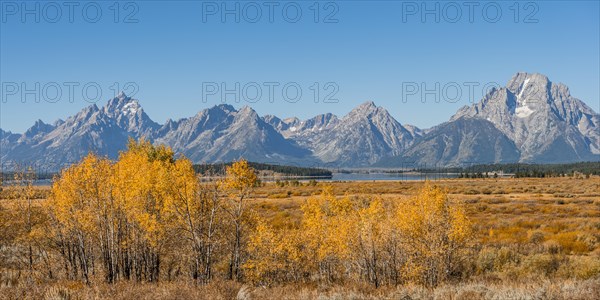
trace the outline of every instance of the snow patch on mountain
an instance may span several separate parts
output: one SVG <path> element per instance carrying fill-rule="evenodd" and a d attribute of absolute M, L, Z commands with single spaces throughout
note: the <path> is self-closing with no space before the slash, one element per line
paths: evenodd
<path fill-rule="evenodd" d="M 139 106 L 137 102 L 131 102 L 129 103 L 128 103 L 123 106 L 123 110 L 122 113 L 126 115 L 135 115 L 137 112 L 139 108 Z"/>
<path fill-rule="evenodd" d="M 493 89 L 476 104 L 459 109 L 449 122 L 429 129 L 422 129 L 396 121 L 387 110 L 371 101 L 361 104 L 341 118 L 327 112 L 303 121 L 295 117 L 283 119 L 268 115 L 260 118 L 250 106 L 237 110 L 231 105 L 223 104 L 202 110 L 192 117 L 166 121 L 161 125 L 151 120 L 138 101 L 122 93 L 110 100 L 101 108 L 95 105 L 90 105 L 71 117 L 48 124 L 39 120 L 22 135 L 0 130 L 1 162 L 22 162 L 58 168 L 77 161 L 90 152 L 116 159 L 125 147 L 129 138 L 145 138 L 156 144 L 165 144 L 197 163 L 229 161 L 242 157 L 260 162 L 312 166 L 316 165 L 336 167 L 366 167 L 387 159 L 401 157 L 413 159 L 425 163 L 430 162 L 456 164 L 484 159 L 490 162 L 512 161 L 546 163 L 600 160 L 600 115 L 580 100 L 571 96 L 567 85 L 552 82 L 543 74 L 517 73 L 504 87 Z"/>
<path fill-rule="evenodd" d="M 529 107 L 525 105 L 526 106 L 521 106 L 516 108 L 515 113 L 516 116 L 520 118 L 524 118 L 529 116 L 534 113 L 534 110 L 530 109 Z"/>
<path fill-rule="evenodd" d="M 530 78 L 526 78 L 522 85 L 521 84 L 521 89 L 517 97 L 518 102 L 521 102 L 522 97 L 523 93 L 525 90 L 530 80 Z"/>
<path fill-rule="evenodd" d="M 567 86 L 560 83 L 552 83 L 545 75 L 534 73 L 517 73 L 504 87 L 490 91 L 481 101 L 469 107 L 462 107 L 450 120 L 456 120 L 463 117 L 481 118 L 489 121 L 514 142 L 521 154 L 520 161 L 545 163 L 595 160 L 599 160 L 600 130 L 600 116 L 580 100 L 575 98 L 571 95 Z"/>

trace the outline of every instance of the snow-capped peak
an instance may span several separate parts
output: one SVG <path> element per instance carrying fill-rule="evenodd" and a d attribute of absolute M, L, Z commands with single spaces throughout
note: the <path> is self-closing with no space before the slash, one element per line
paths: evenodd
<path fill-rule="evenodd" d="M 140 107 L 138 102 L 135 100 L 132 101 L 127 103 L 122 107 L 121 113 L 125 115 L 136 115 Z"/>
<path fill-rule="evenodd" d="M 141 107 L 138 101 L 130 97 L 126 96 L 124 92 L 120 92 L 116 97 L 108 101 L 104 109 L 105 113 L 112 116 L 116 117 L 120 115 L 127 116 L 133 116 L 137 114 L 141 109 Z"/>
<path fill-rule="evenodd" d="M 571 96 L 565 84 L 552 83 L 544 74 L 520 72 L 514 75 L 504 88 L 488 93 L 481 101 L 466 109 L 459 110 L 452 120 L 457 120 L 462 116 L 474 117 L 490 121 L 498 129 L 515 143 L 521 153 L 521 161 L 557 161 L 557 157 L 567 160 L 591 159 L 593 155 L 600 153 L 593 145 L 599 145 L 600 137 L 598 133 L 599 115 L 589 108 L 581 101 Z M 568 145 L 564 148 L 555 148 L 559 145 Z M 487 101 L 494 98 L 496 101 Z M 568 154 L 562 155 L 561 151 Z"/>

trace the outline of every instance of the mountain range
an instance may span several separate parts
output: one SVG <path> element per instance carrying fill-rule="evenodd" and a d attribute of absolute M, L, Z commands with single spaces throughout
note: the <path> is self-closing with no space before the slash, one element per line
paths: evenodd
<path fill-rule="evenodd" d="M 374 102 L 365 102 L 341 118 L 328 112 L 306 120 L 291 118 L 282 119 L 272 115 L 260 116 L 249 106 L 237 110 L 232 105 L 223 104 L 202 110 L 192 117 L 167 121 L 163 124 L 156 123 L 146 114 L 138 101 L 121 93 L 102 107 L 91 105 L 65 120 L 59 120 L 49 125 L 39 120 L 22 135 L 0 129 L 0 158 L 4 169 L 19 163 L 56 169 L 79 160 L 90 151 L 114 159 L 125 148 L 128 138 L 146 139 L 156 144 L 165 144 L 197 163 L 225 162 L 241 158 L 257 162 L 306 166 L 339 167 L 412 167 L 417 166 L 435 167 L 462 166 L 470 164 L 526 162 L 531 163 L 556 163 L 600 160 L 600 115 L 580 100 L 571 96 L 568 87 L 560 83 L 553 83 L 542 74 L 518 73 L 504 87 L 493 89 L 478 102 L 461 108 L 447 122 L 428 129 L 422 129 L 396 121 L 385 108 L 376 106 Z"/>

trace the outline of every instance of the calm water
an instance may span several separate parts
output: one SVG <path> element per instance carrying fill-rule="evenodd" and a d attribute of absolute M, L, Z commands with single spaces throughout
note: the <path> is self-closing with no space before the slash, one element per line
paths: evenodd
<path fill-rule="evenodd" d="M 52 185 L 52 180 L 50 179 L 36 179 L 38 180 L 33 180 L 32 185 L 35 186 L 48 186 Z M 10 186 L 14 184 L 15 183 L 11 180 L 5 180 L 3 183 L 4 186 Z"/>
<path fill-rule="evenodd" d="M 371 181 L 402 180 L 406 181 L 425 180 L 436 180 L 443 179 L 454 178 L 458 177 L 458 174 L 439 173 L 415 174 L 389 173 L 334 173 L 332 179 L 322 181 Z"/>
<path fill-rule="evenodd" d="M 438 173 L 416 174 L 388 173 L 334 173 L 331 179 L 304 177 L 283 177 L 278 179 L 283 180 L 294 180 L 307 181 L 313 179 L 317 181 L 399 181 L 397 180 L 406 181 L 412 181 L 435 180 L 454 178 L 458 177 L 458 174 Z M 52 180 L 48 179 L 42 180 L 34 180 L 34 186 L 48 186 L 52 184 Z M 265 181 L 269 182 L 277 180 L 274 178 L 260 178 Z M 6 185 L 10 185 L 10 182 L 5 182 Z"/>

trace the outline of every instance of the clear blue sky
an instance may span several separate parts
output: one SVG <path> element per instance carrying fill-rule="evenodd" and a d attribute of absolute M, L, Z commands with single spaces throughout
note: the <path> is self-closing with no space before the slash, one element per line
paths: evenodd
<path fill-rule="evenodd" d="M 0 128 L 22 133 L 38 119 L 49 122 L 70 116 L 89 104 L 81 98 L 81 87 L 88 82 L 98 82 L 104 95 L 97 105 L 103 105 L 112 95 L 111 84 L 133 82 L 140 88 L 135 95 L 151 118 L 162 124 L 167 118 L 189 117 L 202 109 L 219 103 L 218 97 L 212 95 L 205 104 L 202 100 L 202 82 L 225 82 L 231 89 L 235 82 L 248 83 L 279 82 L 273 104 L 267 100 L 268 87 L 263 87 L 263 97 L 256 103 L 230 103 L 237 107 L 248 104 L 261 114 L 307 118 L 326 111 L 342 116 L 360 103 L 369 100 L 387 108 L 399 122 L 428 127 L 447 120 L 461 106 L 482 98 L 481 85 L 492 81 L 503 85 L 518 71 L 543 73 L 553 81 L 567 83 L 572 94 L 598 111 L 600 107 L 599 1 L 563 1 L 535 2 L 535 7 L 520 3 L 516 23 L 514 1 L 499 2 L 502 15 L 496 23 L 486 21 L 495 17 L 494 6 L 484 13 L 481 5 L 473 9 L 473 22 L 469 22 L 469 8 L 463 5 L 456 23 L 449 22 L 456 17 L 455 7 L 445 7 L 446 2 L 440 2 L 440 22 L 435 22 L 433 14 L 421 21 L 419 1 L 417 15 L 405 15 L 412 2 L 372 1 L 338 1 L 335 6 L 320 5 L 319 22 L 314 22 L 313 1 L 298 2 L 303 12 L 298 22 L 292 23 L 283 18 L 282 5 L 274 8 L 273 22 L 269 22 L 268 7 L 262 6 L 262 15 L 255 24 L 244 20 L 254 18 L 256 7 L 240 1 L 240 22 L 236 23 L 232 14 L 222 23 L 220 15 L 203 15 L 213 4 L 196 1 L 137 1 L 133 7 L 120 2 L 118 22 L 114 20 L 116 7 L 111 7 L 113 1 L 101 2 L 102 15 L 97 23 L 86 21 L 95 17 L 94 7 L 88 7 L 85 15 L 80 6 L 74 8 L 73 23 L 69 22 L 69 7 L 62 6 L 62 15 L 56 18 L 55 7 L 45 7 L 43 2 L 28 2 L 30 10 L 40 3 L 40 23 L 34 21 L 35 15 L 22 16 L 3 0 L 0 36 L 0 78 L 5 86 L 24 83 L 31 89 L 37 81 L 42 86 L 53 81 L 62 85 L 63 94 L 57 103 L 35 102 L 30 95 L 25 104 L 19 101 L 20 95 L 3 95 L 7 103 L 1 103 Z M 462 97 L 455 103 L 427 101 L 423 104 L 417 94 L 402 101 L 402 85 L 410 82 L 423 83 L 432 89 L 437 81 L 441 87 L 448 83 L 478 82 L 473 99 L 468 99 L 465 87 Z M 321 103 L 327 91 L 321 90 L 321 101 L 314 103 L 312 83 L 335 82 L 340 89 L 335 96 L 339 103 Z M 304 95 L 297 103 L 288 103 L 281 98 L 281 86 L 288 82 L 298 82 Z M 76 82 L 74 102 L 68 101 L 66 82 Z M 323 23 L 330 13 L 338 23 Z M 295 18 L 294 7 L 288 6 L 288 18 Z M 237 2 L 228 2 L 229 8 L 233 8 Z M 428 2 L 428 8 L 434 8 L 435 2 Z M 124 18 L 138 23 L 123 23 Z M 536 19 L 537 23 L 524 23 Z"/>

